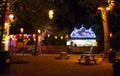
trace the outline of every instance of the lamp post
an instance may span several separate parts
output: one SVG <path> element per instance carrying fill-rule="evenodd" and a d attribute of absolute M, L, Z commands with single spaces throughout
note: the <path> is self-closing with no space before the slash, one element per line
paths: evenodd
<path fill-rule="evenodd" d="M 54 11 L 53 10 L 49 10 L 48 14 L 50 19 L 54 19 L 53 18 Z"/>
<path fill-rule="evenodd" d="M 23 28 L 20 28 L 20 31 L 23 35 L 24 29 Z"/>
<path fill-rule="evenodd" d="M 14 15 L 12 14 L 9 15 L 10 21 L 10 22 L 13 21 Z"/>
<path fill-rule="evenodd" d="M 20 28 L 20 31 L 22 35 L 22 39 L 23 45 L 22 47 L 24 47 L 24 38 L 23 34 L 24 30 L 23 28 Z"/>
<path fill-rule="evenodd" d="M 48 14 L 50 20 L 50 24 L 53 24 L 54 16 L 54 10 L 50 10 L 49 9 Z"/>
<path fill-rule="evenodd" d="M 99 7 L 98 10 L 101 10 L 102 21 L 103 23 L 104 37 L 104 54 L 103 61 L 107 61 L 108 63 L 108 55 L 110 48 L 110 36 L 109 32 L 108 21 L 107 17 L 108 15 L 108 11 L 113 9 L 114 4 L 114 0 L 108 0 L 108 6 L 106 7 Z"/>
<path fill-rule="evenodd" d="M 39 28 L 36 33 L 36 39 L 35 48 L 34 55 L 38 55 L 38 41 L 39 33 L 41 33 L 41 30 Z"/>
<path fill-rule="evenodd" d="M 40 47 L 38 52 L 42 54 L 42 39 L 43 39 L 41 30 L 39 28 L 38 31 L 38 44 Z"/>

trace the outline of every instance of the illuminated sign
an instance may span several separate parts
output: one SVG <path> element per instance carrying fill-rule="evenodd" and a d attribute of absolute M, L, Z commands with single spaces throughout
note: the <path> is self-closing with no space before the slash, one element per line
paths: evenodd
<path fill-rule="evenodd" d="M 94 32 L 93 33 L 92 28 L 87 29 L 82 25 L 83 26 L 79 29 L 76 28 L 76 26 L 72 32 L 71 31 L 70 37 L 73 38 L 96 38 L 96 36 Z"/>
<path fill-rule="evenodd" d="M 97 46 L 97 43 L 95 39 L 71 39 L 66 42 L 67 47 L 69 44 L 70 46 L 72 41 L 72 44 L 74 47 L 76 44 L 77 47 L 90 46 Z"/>

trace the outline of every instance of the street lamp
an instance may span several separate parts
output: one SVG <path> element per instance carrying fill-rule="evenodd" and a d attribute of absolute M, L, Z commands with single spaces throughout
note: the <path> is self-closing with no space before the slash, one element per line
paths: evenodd
<path fill-rule="evenodd" d="M 40 29 L 38 29 L 38 44 L 40 47 L 38 53 L 39 51 L 42 55 L 42 43 L 43 37 L 42 33 Z"/>
<path fill-rule="evenodd" d="M 54 11 L 53 10 L 49 10 L 48 14 L 50 19 L 54 19 L 53 18 Z"/>
<path fill-rule="evenodd" d="M 38 29 L 38 33 L 41 33 L 41 31 L 42 30 Z"/>
<path fill-rule="evenodd" d="M 40 43 L 42 40 L 42 34 L 40 29 L 38 29 L 38 45 L 42 45 Z"/>
<path fill-rule="evenodd" d="M 39 28 L 36 33 L 36 39 L 35 48 L 34 55 L 38 55 L 38 46 L 39 38 L 38 40 L 39 35 L 41 32 L 41 30 Z"/>
<path fill-rule="evenodd" d="M 10 22 L 13 22 L 14 16 L 15 15 L 11 14 L 9 16 Z"/>
<path fill-rule="evenodd" d="M 20 31 L 23 35 L 24 29 L 23 28 L 20 28 Z"/>
<path fill-rule="evenodd" d="M 24 30 L 23 28 L 20 28 L 20 33 L 21 31 L 22 36 L 23 48 L 24 46 L 24 38 L 23 34 Z"/>
<path fill-rule="evenodd" d="M 113 35 L 112 34 L 112 33 L 109 34 L 110 36 L 111 39 Z"/>

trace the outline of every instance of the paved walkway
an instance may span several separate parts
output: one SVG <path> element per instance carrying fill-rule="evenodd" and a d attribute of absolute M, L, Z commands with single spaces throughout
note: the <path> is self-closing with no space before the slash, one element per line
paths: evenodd
<path fill-rule="evenodd" d="M 79 54 L 71 54 L 69 59 L 67 60 L 58 60 L 55 58 L 59 55 L 57 54 L 43 54 L 38 56 L 26 55 L 23 56 L 19 54 L 13 57 L 14 60 L 18 60 L 17 61 L 11 64 L 11 69 L 10 73 L 6 74 L 0 74 L 0 76 L 113 76 L 113 74 L 112 65 L 110 63 L 106 63 L 101 61 L 101 56 L 97 55 L 96 56 L 98 60 L 97 59 L 97 64 L 92 63 L 88 65 L 84 64 L 84 62 L 80 64 L 78 64 L 78 60 L 77 59 L 79 56 Z"/>

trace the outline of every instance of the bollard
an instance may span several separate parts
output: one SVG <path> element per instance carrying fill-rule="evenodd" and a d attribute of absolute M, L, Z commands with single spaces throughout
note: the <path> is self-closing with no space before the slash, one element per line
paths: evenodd
<path fill-rule="evenodd" d="M 0 51 L 0 73 L 9 73 L 10 71 L 10 53 L 7 51 Z"/>

